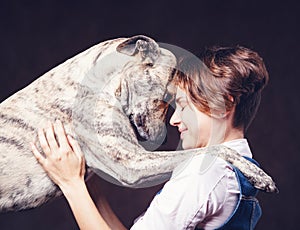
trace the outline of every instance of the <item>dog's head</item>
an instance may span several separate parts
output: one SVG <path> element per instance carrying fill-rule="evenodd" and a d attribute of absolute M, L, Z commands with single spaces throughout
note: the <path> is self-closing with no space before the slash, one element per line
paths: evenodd
<path fill-rule="evenodd" d="M 144 139 L 153 141 L 165 134 L 165 120 L 166 114 L 170 100 L 170 88 L 173 88 L 171 83 L 176 63 L 176 57 L 169 51 L 160 47 L 155 41 L 150 38 L 143 36 L 135 36 L 123 42 L 117 47 L 117 51 L 135 57 L 131 62 L 127 63 L 122 71 L 123 74 L 120 86 L 115 94 L 119 97 L 123 109 L 138 133 Z"/>

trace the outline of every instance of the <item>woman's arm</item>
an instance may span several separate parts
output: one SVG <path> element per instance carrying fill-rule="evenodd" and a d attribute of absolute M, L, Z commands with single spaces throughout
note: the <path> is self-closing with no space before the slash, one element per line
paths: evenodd
<path fill-rule="evenodd" d="M 107 203 L 103 202 L 103 206 L 100 210 L 104 213 L 105 219 L 98 211 L 88 191 L 84 181 L 85 167 L 84 157 L 78 144 L 72 137 L 66 135 L 62 123 L 58 121 L 53 125 L 49 122 L 48 127 L 44 130 L 39 130 L 38 137 L 45 156 L 42 156 L 33 143 L 31 143 L 33 153 L 39 162 L 48 174 L 51 179 L 59 186 L 66 198 L 72 210 L 80 229 L 84 230 L 107 229 L 126 229 L 124 227 L 114 214 Z"/>
<path fill-rule="evenodd" d="M 105 221 L 98 211 L 89 194 L 85 183 L 81 181 L 70 186 L 67 186 L 62 190 L 71 208 L 77 222 L 81 230 L 112 229 Z"/>

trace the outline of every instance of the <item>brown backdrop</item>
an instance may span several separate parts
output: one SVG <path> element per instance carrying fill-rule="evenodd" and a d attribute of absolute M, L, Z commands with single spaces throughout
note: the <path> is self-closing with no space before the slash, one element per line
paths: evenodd
<path fill-rule="evenodd" d="M 111 38 L 143 34 L 148 35 L 159 41 L 179 46 L 197 54 L 202 47 L 213 45 L 233 45 L 238 44 L 252 48 L 260 53 L 265 61 L 271 77 L 269 86 L 265 89 L 261 107 L 247 135 L 256 158 L 265 170 L 271 173 L 276 180 L 280 191 L 279 195 L 261 194 L 259 196 L 263 209 L 263 216 L 256 229 L 295 229 L 298 213 L 299 197 L 298 193 L 299 159 L 299 120 L 298 116 L 299 106 L 299 40 L 299 18 L 296 14 L 300 11 L 297 3 L 280 3 L 273 1 L 266 3 L 259 1 L 206 1 L 195 3 L 187 1 L 122 1 L 118 2 L 108 1 L 46 1 L 13 0 L 0 2 L 1 44 L 0 59 L 1 63 L 0 96 L 1 101 L 28 84 L 42 74 L 65 60 L 101 41 Z M 0 214 L 0 229 L 77 229 L 76 224 L 64 199 L 62 198 L 39 208 L 15 213 Z M 109 202 L 126 225 L 130 225 L 132 219 L 146 208 L 148 203 L 159 188 L 132 190 L 104 183 L 103 187 L 109 194 Z M 168 143 L 178 142 L 176 138 L 172 136 Z"/>

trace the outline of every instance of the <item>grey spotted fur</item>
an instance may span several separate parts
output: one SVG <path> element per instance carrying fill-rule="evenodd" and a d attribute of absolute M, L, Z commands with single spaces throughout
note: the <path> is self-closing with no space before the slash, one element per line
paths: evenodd
<path fill-rule="evenodd" d="M 88 167 L 98 174 L 125 186 L 136 187 L 148 184 L 161 182 L 169 178 L 174 167 L 195 154 L 209 154 L 218 156 L 238 167 L 250 180 L 257 188 L 271 192 L 276 189 L 274 182 L 266 173 L 240 156 L 234 151 L 223 146 L 216 146 L 200 149 L 174 152 L 170 151 L 154 152 L 146 151 L 138 142 L 132 124 L 143 138 L 154 140 L 163 131 L 166 112 L 168 104 L 163 99 L 171 79 L 176 60 L 172 53 L 159 47 L 152 39 L 144 36 L 136 36 L 131 38 L 121 38 L 103 42 L 81 53 L 46 73 L 26 87 L 2 102 L 0 106 L 0 211 L 17 210 L 36 207 L 61 194 L 59 190 L 47 176 L 32 154 L 30 149 L 29 142 L 36 139 L 37 129 L 43 126 L 45 120 L 51 120 L 60 119 L 65 125 L 67 133 L 73 135 L 79 142 L 84 153 Z"/>

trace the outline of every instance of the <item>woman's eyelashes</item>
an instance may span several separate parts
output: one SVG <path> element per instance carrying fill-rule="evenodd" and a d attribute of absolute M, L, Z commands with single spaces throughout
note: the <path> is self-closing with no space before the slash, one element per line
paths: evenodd
<path fill-rule="evenodd" d="M 181 109 L 181 111 L 185 111 L 183 110 L 188 106 L 188 102 L 184 101 L 181 101 L 180 105 L 179 105 Z"/>
<path fill-rule="evenodd" d="M 180 99 L 177 100 L 176 105 L 176 109 L 177 107 L 179 111 L 185 111 L 183 110 L 187 107 L 185 106 L 188 106 L 188 102 L 185 100 L 180 98 Z"/>
<path fill-rule="evenodd" d="M 182 112 L 183 110 L 184 112 L 184 108 L 185 109 L 187 105 L 183 104 L 178 104 L 177 103 L 176 108 L 178 108 L 178 110 Z"/>

